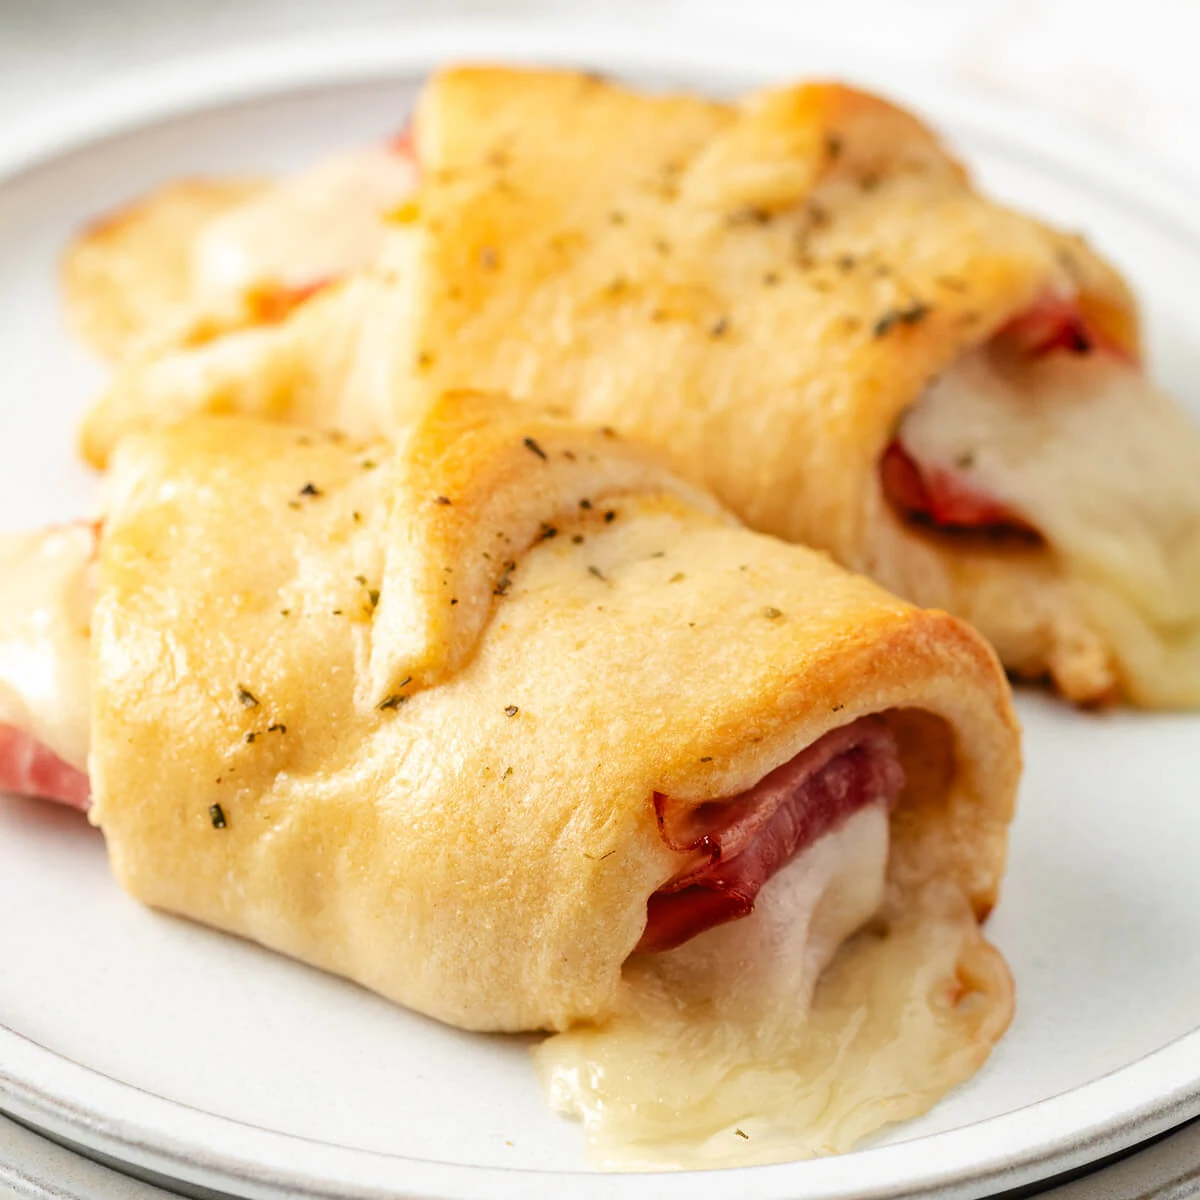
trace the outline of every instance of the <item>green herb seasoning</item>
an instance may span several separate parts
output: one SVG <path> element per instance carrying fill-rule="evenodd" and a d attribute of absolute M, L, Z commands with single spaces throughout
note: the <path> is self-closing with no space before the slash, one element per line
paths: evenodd
<path fill-rule="evenodd" d="M 888 310 L 876 322 L 873 332 L 876 338 L 882 338 L 898 325 L 916 325 L 927 317 L 931 311 L 930 306 L 920 301 L 915 301 L 906 307 Z"/>
<path fill-rule="evenodd" d="M 503 596 L 507 594 L 511 586 L 511 576 L 516 567 L 516 562 L 510 561 L 505 564 L 504 569 L 493 590 L 493 594 L 497 596 Z"/>

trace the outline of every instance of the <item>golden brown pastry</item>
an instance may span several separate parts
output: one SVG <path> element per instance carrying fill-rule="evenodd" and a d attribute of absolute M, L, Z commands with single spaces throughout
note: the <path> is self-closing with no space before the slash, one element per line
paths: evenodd
<path fill-rule="evenodd" d="M 876 98 L 832 84 L 760 92 L 729 106 L 687 96 L 646 95 L 576 73 L 463 68 L 436 75 L 421 101 L 416 138 L 423 180 L 418 204 L 405 208 L 374 279 L 397 279 L 395 298 L 369 306 L 394 324 L 390 339 L 376 329 L 333 370 L 316 319 L 265 333 L 259 345 L 213 345 L 207 355 L 180 354 L 123 374 L 89 422 L 89 453 L 100 460 L 125 430 L 200 409 L 262 410 L 263 379 L 278 381 L 273 416 L 364 430 L 387 412 L 401 425 L 447 388 L 478 386 L 559 408 L 657 444 L 753 527 L 826 550 L 918 603 L 946 608 L 981 628 L 1014 673 L 1048 677 L 1081 703 L 1119 696 L 1150 707 L 1200 703 L 1200 434 L 1140 368 L 1136 310 L 1123 281 L 1082 242 L 980 197 L 960 166 L 918 120 Z M 339 348 L 357 319 L 349 299 L 329 321 Z"/>
<path fill-rule="evenodd" d="M 1012 1014 L 1008 970 L 978 929 L 996 896 L 1019 769 L 1018 736 L 1005 679 L 984 641 L 949 615 L 916 610 L 815 552 L 752 533 L 634 443 L 482 396 L 450 395 L 433 406 L 396 448 L 238 418 L 202 418 L 124 441 L 109 476 L 92 627 L 91 816 L 104 832 L 117 880 L 139 900 L 242 935 L 354 980 L 412 1008 L 468 1029 L 560 1031 L 537 1050 L 554 1104 L 582 1114 L 605 1162 L 711 1163 L 767 1160 L 839 1149 L 883 1124 L 921 1111 L 980 1066 Z M 671 1058 L 669 1080 L 649 1068 Z"/>

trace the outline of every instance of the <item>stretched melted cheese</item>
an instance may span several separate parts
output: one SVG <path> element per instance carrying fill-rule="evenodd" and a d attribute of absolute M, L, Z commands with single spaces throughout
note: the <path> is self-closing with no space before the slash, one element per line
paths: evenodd
<path fill-rule="evenodd" d="M 97 538 L 91 525 L 81 523 L 30 535 L 6 535 L 0 539 L 0 725 L 9 725 L 30 734 L 69 764 L 85 770 L 89 744 L 90 702 L 90 628 L 93 593 L 90 579 Z"/>
<path fill-rule="evenodd" d="M 1200 705 L 1200 433 L 1187 415 L 1137 369 L 1105 354 L 1055 354 L 1024 362 L 997 350 L 966 355 L 944 374 L 902 420 L 898 436 L 917 461 L 950 471 L 986 494 L 1005 502 L 1041 532 L 1060 561 L 1079 606 L 1106 635 L 1116 657 L 1123 691 L 1138 703 L 1154 706 Z"/>

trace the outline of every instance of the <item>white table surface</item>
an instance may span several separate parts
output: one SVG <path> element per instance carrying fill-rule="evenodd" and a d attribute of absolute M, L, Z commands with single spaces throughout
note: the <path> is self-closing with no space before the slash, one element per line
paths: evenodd
<path fill-rule="evenodd" d="M 0 119 L 17 120 L 75 102 L 84 92 L 176 58 L 335 29 L 402 26 L 459 17 L 495 20 L 538 16 L 601 18 L 656 30 L 673 21 L 716 29 L 729 22 L 773 30 L 772 36 L 811 38 L 853 49 L 864 61 L 895 60 L 1013 96 L 1130 144 L 1200 190 L 1200 69 L 1200 1 L 1181 0 L 957 0 L 738 0 L 734 5 L 710 0 L 328 0 L 0 0 Z M 0 1196 L 34 1200 L 152 1200 L 166 1193 L 93 1164 L 0 1117 Z M 1200 1122 L 1103 1171 L 1045 1193 L 1054 1200 L 1175 1200 L 1200 1195 Z"/>

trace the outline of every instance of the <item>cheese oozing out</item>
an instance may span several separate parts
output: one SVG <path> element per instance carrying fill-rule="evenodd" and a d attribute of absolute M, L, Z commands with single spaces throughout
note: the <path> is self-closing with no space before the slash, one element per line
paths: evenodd
<path fill-rule="evenodd" d="M 206 224 L 193 248 L 192 273 L 198 306 L 218 309 L 230 298 L 270 287 L 305 289 L 368 264 L 381 249 L 386 231 L 384 217 L 410 195 L 417 182 L 417 170 L 411 155 L 387 145 L 339 155 L 280 183 Z"/>
<path fill-rule="evenodd" d="M 90 731 L 90 624 L 93 599 L 91 571 L 96 545 L 96 529 L 90 524 L 81 522 L 34 533 L 0 537 L 0 726 L 21 731 L 78 771 L 86 770 Z"/>
<path fill-rule="evenodd" d="M 752 915 L 708 930 L 672 951 L 631 957 L 625 967 L 615 1014 L 603 1023 L 555 1034 L 534 1051 L 538 1069 L 554 1108 L 582 1118 L 591 1154 L 601 1166 L 620 1169 L 697 1168 L 786 1160 L 842 1151 L 887 1123 L 917 1115 L 977 1069 L 1008 1020 L 1006 969 L 997 952 L 984 942 L 967 901 L 953 885 L 929 885 L 892 913 L 884 902 L 889 840 L 887 805 L 875 802 L 857 811 L 793 859 L 763 887 Z M 864 929 L 882 908 L 888 916 Z"/>
<path fill-rule="evenodd" d="M 1129 698 L 1146 705 L 1185 706 L 1200 704 L 1200 432 L 1181 408 L 1151 382 L 1137 366 L 1101 348 L 1080 353 L 1062 349 L 1029 357 L 999 342 L 964 355 L 932 385 L 901 421 L 896 438 L 923 472 L 955 477 L 961 490 L 984 496 L 1037 531 L 1060 561 L 1084 615 L 1107 636 Z"/>

